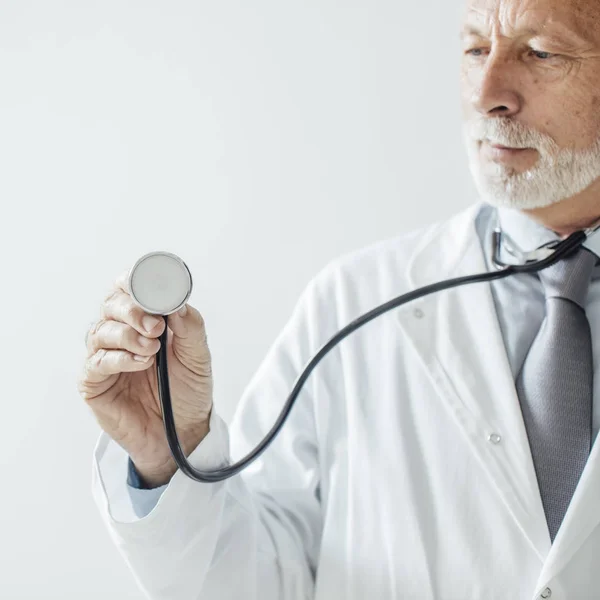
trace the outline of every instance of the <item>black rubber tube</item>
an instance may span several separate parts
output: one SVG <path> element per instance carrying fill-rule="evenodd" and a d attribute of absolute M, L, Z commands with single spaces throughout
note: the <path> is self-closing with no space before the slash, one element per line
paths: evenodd
<path fill-rule="evenodd" d="M 157 354 L 157 365 L 158 388 L 167 440 L 174 459 L 180 470 L 193 480 L 200 482 L 217 482 L 228 478 L 240 472 L 261 454 L 274 439 L 285 422 L 298 395 L 311 372 L 325 355 L 336 345 L 352 332 L 373 319 L 390 310 L 411 301 L 436 292 L 471 283 L 489 281 L 506 277 L 514 273 L 539 271 L 553 264 L 579 247 L 587 237 L 583 231 L 576 231 L 557 245 L 553 254 L 544 259 L 523 265 L 511 265 L 495 272 L 489 272 L 456 278 L 429 285 L 402 295 L 387 302 L 364 314 L 347 325 L 326 342 L 307 364 L 297 380 L 275 424 L 265 437 L 251 452 L 234 464 L 211 471 L 203 471 L 196 469 L 190 464 L 181 448 L 176 430 L 170 394 L 167 360 L 167 326 L 159 338 L 161 346 Z M 168 316 L 163 317 L 168 326 Z"/>

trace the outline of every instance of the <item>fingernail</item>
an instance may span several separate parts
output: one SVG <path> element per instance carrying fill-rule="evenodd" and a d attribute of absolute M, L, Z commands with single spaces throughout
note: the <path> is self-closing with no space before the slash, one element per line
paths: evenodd
<path fill-rule="evenodd" d="M 150 356 L 143 356 L 135 354 L 134 353 L 133 359 L 134 357 L 134 360 L 142 362 L 146 362 L 152 357 Z"/>
<path fill-rule="evenodd" d="M 178 311 L 178 315 L 181 317 L 185 317 L 187 313 L 188 309 L 187 310 L 187 305 L 185 305 Z"/>
<path fill-rule="evenodd" d="M 143 325 L 146 331 L 149 332 L 158 324 L 160 320 L 158 318 L 149 316 L 145 316 L 142 320 Z"/>

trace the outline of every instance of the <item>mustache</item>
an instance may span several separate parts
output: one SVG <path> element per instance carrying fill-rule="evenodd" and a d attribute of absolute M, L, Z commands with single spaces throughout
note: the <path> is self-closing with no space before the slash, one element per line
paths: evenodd
<path fill-rule="evenodd" d="M 473 139 L 479 141 L 486 140 L 491 143 L 514 148 L 533 148 L 551 154 L 558 149 L 557 145 L 552 137 L 539 131 L 507 118 L 495 118 L 493 119 L 477 119 L 469 122 L 466 127 L 468 135 Z"/>

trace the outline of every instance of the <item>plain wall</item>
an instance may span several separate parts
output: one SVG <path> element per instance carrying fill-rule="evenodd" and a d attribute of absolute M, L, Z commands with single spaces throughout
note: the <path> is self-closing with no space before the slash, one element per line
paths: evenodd
<path fill-rule="evenodd" d="M 461 139 L 458 27 L 461 1 L 405 2 L 387 0 L 221 1 L 113 1 L 98 2 L 5 0 L 0 3 L 0 177 L 2 281 L 0 299 L 5 331 L 2 347 L 3 407 L 0 423 L 0 599 L 135 600 L 144 597 L 107 534 L 91 495 L 92 451 L 101 429 L 75 388 L 85 357 L 84 337 L 114 279 L 146 252 L 165 249 L 183 258 L 193 274 L 194 288 L 190 301 L 205 317 L 213 359 L 216 410 L 229 423 L 243 390 L 311 277 L 330 260 L 351 250 L 455 214 L 476 200 Z"/>

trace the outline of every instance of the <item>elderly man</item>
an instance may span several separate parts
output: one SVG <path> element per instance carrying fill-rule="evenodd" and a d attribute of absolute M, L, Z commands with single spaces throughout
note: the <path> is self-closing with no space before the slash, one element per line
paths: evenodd
<path fill-rule="evenodd" d="M 152 364 L 164 322 L 148 331 L 121 278 L 101 309 L 104 315 L 88 336 L 88 361 L 79 388 L 104 430 L 95 449 L 93 492 L 108 531 L 149 599 L 348 600 L 511 600 L 600 598 L 600 451 L 594 441 L 600 425 L 600 377 L 596 378 L 600 324 L 600 233 L 590 236 L 580 248 L 545 269 L 431 294 L 381 315 L 336 346 L 313 372 L 283 429 L 268 450 L 241 474 L 217 483 L 198 483 L 184 475 L 171 460 L 156 403 L 156 379 Z M 600 2 L 596 0 L 471 0 L 462 27 L 462 81 L 467 149 L 481 201 L 449 219 L 341 256 L 324 267 L 308 284 L 288 321 L 246 389 L 230 427 L 219 416 L 212 401 L 210 359 L 202 316 L 190 305 L 186 315 L 169 317 L 170 363 L 176 419 L 189 462 L 198 469 L 214 469 L 245 455 L 268 433 L 306 362 L 342 327 L 369 310 L 408 291 L 445 279 L 495 270 L 490 250 L 494 227 L 503 230 L 498 259 L 518 263 L 519 255 L 596 223 L 600 217 Z"/>

